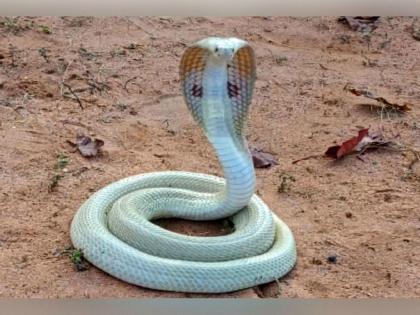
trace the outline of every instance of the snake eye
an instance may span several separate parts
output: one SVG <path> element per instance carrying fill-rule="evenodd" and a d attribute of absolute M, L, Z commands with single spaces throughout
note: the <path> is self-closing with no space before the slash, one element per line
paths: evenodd
<path fill-rule="evenodd" d="M 219 52 L 217 51 L 219 50 L 217 46 L 214 51 L 217 52 Z"/>

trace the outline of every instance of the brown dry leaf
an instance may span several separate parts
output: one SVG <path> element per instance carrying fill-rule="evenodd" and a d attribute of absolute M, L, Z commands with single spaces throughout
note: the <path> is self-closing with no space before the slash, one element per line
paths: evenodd
<path fill-rule="evenodd" d="M 347 155 L 354 153 L 363 154 L 367 150 L 374 149 L 392 144 L 393 142 L 385 139 L 381 131 L 370 131 L 369 128 L 359 130 L 358 135 L 344 142 L 340 145 L 333 146 L 329 147 L 325 153 L 326 156 L 335 159 L 339 159 Z"/>
<path fill-rule="evenodd" d="M 104 145 L 104 141 L 99 139 L 93 139 L 87 136 L 78 136 L 75 143 L 70 141 L 66 141 L 73 146 L 75 146 L 84 157 L 93 157 L 97 155 L 99 151 L 100 148 Z"/>
<path fill-rule="evenodd" d="M 268 153 L 256 148 L 252 147 L 250 150 L 252 156 L 253 162 L 255 168 L 268 168 L 274 165 L 278 165 L 278 162 L 272 154 Z"/>
<path fill-rule="evenodd" d="M 359 131 L 358 136 L 352 138 L 342 143 L 341 145 L 337 145 L 329 147 L 325 153 L 326 156 L 331 158 L 338 159 L 353 152 L 353 151 L 356 147 L 362 140 L 362 139 L 368 135 L 368 129 L 363 129 Z"/>
<path fill-rule="evenodd" d="M 348 25 L 353 31 L 356 31 L 365 33 L 369 33 L 376 29 L 377 27 L 377 23 L 380 17 L 378 16 L 358 16 L 354 17 L 346 16 L 341 16 L 338 20 L 338 22 L 344 23 Z"/>
<path fill-rule="evenodd" d="M 371 92 L 366 90 L 353 88 L 350 88 L 346 86 L 344 89 L 348 91 L 357 96 L 363 96 L 367 98 L 375 100 L 382 104 L 385 108 L 386 109 L 390 109 L 395 110 L 401 112 L 406 112 L 411 110 L 411 104 L 408 103 L 400 104 L 390 102 L 383 97 L 378 96 Z"/>

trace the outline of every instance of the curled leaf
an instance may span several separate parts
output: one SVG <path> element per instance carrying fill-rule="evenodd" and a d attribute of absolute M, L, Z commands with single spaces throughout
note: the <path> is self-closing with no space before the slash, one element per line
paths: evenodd
<path fill-rule="evenodd" d="M 345 91 L 346 90 L 357 96 L 363 96 L 377 101 L 383 105 L 386 109 L 392 109 L 401 112 L 406 112 L 411 110 L 410 104 L 407 103 L 401 104 L 394 103 L 387 100 L 383 97 L 378 96 L 371 92 L 366 90 L 361 89 L 351 88 L 345 87 Z"/>
<path fill-rule="evenodd" d="M 354 153 L 362 153 L 369 149 L 377 148 L 383 146 L 387 146 L 393 143 L 392 142 L 384 138 L 381 132 L 377 131 L 370 131 L 369 128 L 359 130 L 358 135 L 344 142 L 340 145 L 333 146 L 329 147 L 325 153 L 326 156 L 335 159 L 339 159 L 347 155 Z"/>
<path fill-rule="evenodd" d="M 274 165 L 278 165 L 278 162 L 272 154 L 263 151 L 259 149 L 251 147 L 250 151 L 252 156 L 253 162 L 255 168 L 268 168 Z"/>
<path fill-rule="evenodd" d="M 355 148 L 368 133 L 368 129 L 362 129 L 361 131 L 360 129 L 358 136 L 352 138 L 342 143 L 341 145 L 331 146 L 325 153 L 326 156 L 336 159 L 339 159 L 346 155 L 347 155 L 352 152 Z"/>
<path fill-rule="evenodd" d="M 97 155 L 99 151 L 100 148 L 104 145 L 104 141 L 99 139 L 93 139 L 87 136 L 81 136 L 77 137 L 76 142 L 66 141 L 73 146 L 75 146 L 84 157 L 93 157 Z"/>

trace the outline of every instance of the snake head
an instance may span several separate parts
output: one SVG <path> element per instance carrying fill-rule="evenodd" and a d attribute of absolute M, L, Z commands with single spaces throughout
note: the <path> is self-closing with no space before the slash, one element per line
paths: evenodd
<path fill-rule="evenodd" d="M 236 53 L 240 48 L 244 47 L 247 43 L 241 39 L 235 38 L 226 38 L 210 37 L 200 41 L 196 43 L 196 46 L 206 49 L 209 53 L 209 57 L 211 57 L 217 60 L 223 61 L 229 63 L 232 61 Z"/>
<path fill-rule="evenodd" d="M 188 47 L 184 53 L 180 65 L 180 77 L 186 103 L 195 120 L 202 126 L 204 125 L 203 105 L 206 99 L 206 94 L 203 85 L 203 79 L 206 74 L 206 69 L 218 67 L 225 70 L 225 77 L 216 77 L 213 83 L 220 85 L 216 88 L 224 92 L 229 98 L 225 105 L 230 110 L 233 121 L 233 127 L 236 134 L 241 136 L 250 103 L 251 103 L 252 93 L 256 76 L 256 65 L 253 50 L 246 41 L 236 38 L 225 38 L 210 37 L 201 40 Z"/>

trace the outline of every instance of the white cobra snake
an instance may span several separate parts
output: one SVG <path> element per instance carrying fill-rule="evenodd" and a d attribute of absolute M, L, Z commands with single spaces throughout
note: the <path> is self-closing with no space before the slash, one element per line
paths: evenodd
<path fill-rule="evenodd" d="M 110 184 L 94 194 L 83 204 L 74 217 L 71 227 L 71 237 L 74 247 L 80 249 L 87 260 L 109 274 L 126 282 L 145 287 L 169 291 L 218 293 L 238 290 L 273 281 L 288 273 L 296 263 L 296 250 L 294 238 L 288 226 L 275 215 L 260 198 L 255 195 L 255 175 L 252 159 L 242 132 L 251 100 L 256 74 L 256 69 L 253 49 L 245 41 L 235 38 L 221 38 L 211 37 L 199 41 L 186 49 L 180 65 L 180 74 L 185 100 L 192 115 L 202 128 L 215 151 L 223 169 L 225 179 L 205 174 L 173 171 L 148 173 L 125 178 Z M 172 217 L 194 220 L 212 220 L 230 217 L 234 225 L 234 231 L 228 235 L 211 237 L 188 236 L 169 231 L 152 223 L 154 219 Z"/>

